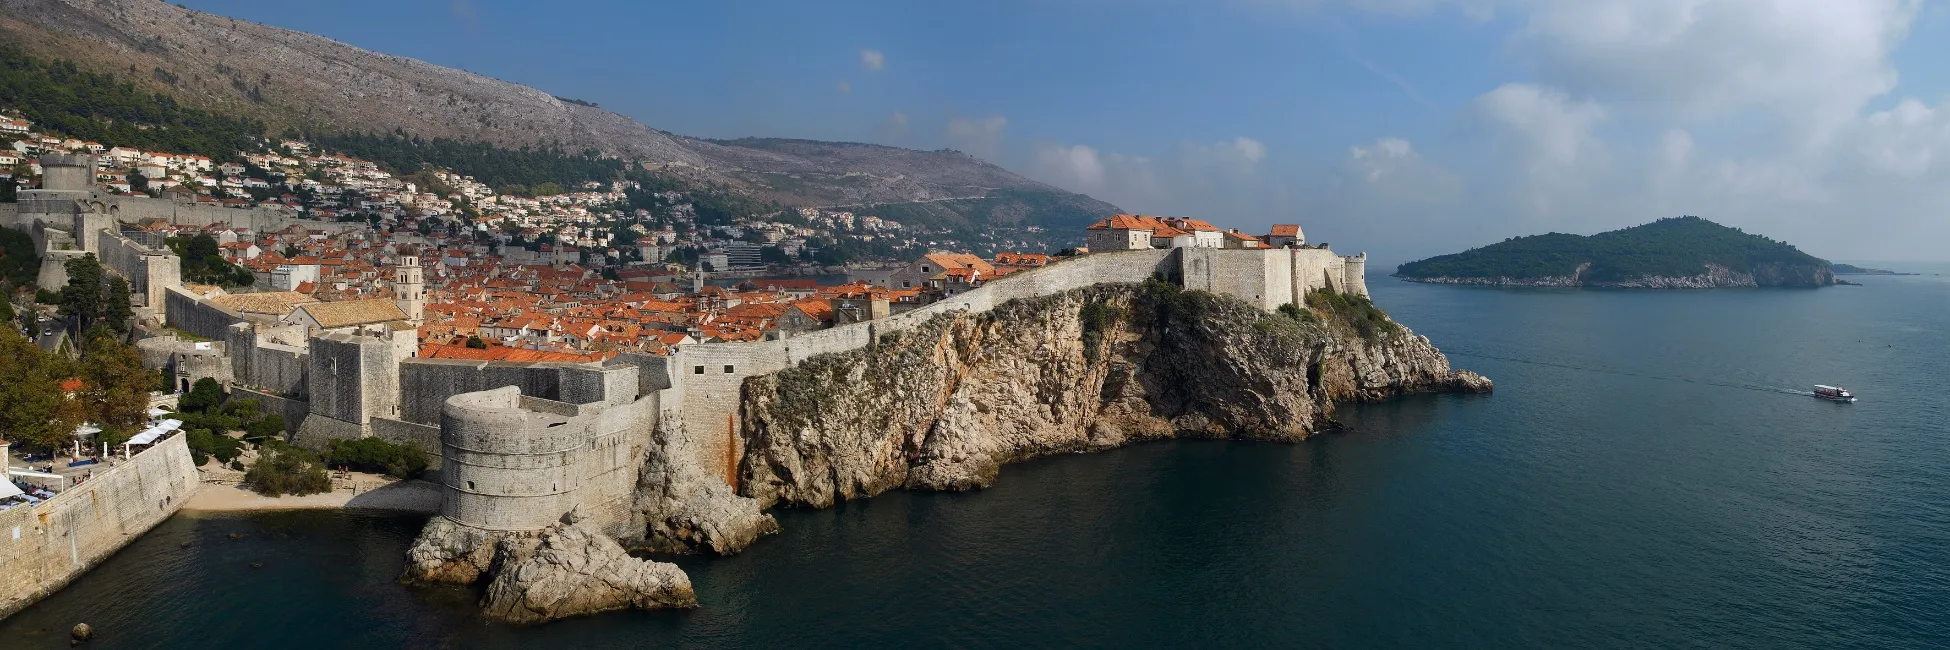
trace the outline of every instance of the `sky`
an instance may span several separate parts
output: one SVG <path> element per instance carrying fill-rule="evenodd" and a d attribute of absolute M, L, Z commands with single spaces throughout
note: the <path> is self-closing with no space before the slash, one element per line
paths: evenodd
<path fill-rule="evenodd" d="M 647 3 L 603 0 L 274 3 L 235 0 L 191 0 L 191 8 L 322 35 L 372 50 L 427 60 L 593 102 L 662 130 L 702 137 L 794 137 L 966 151 L 1027 176 L 1146 214 L 1194 216 L 1255 232 L 1275 223 L 1300 223 L 1310 239 L 1384 260 L 1406 260 L 1544 232 L 1594 233 L 1672 216 L 1696 215 L 1793 243 L 1816 255 L 1838 260 L 1950 260 L 1950 0 L 989 0 L 978 2 L 740 0 Z"/>

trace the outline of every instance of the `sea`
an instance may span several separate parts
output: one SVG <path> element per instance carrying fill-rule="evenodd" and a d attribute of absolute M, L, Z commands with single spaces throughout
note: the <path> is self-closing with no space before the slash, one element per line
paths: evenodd
<path fill-rule="evenodd" d="M 1493 396 L 1422 396 L 1337 410 L 1345 429 L 1298 444 L 1204 441 L 1154 442 L 1103 453 L 1053 456 L 1005 467 L 993 489 L 953 494 L 896 492 L 826 510 L 777 512 L 785 531 L 732 558 L 680 557 L 703 606 L 688 611 L 620 612 L 520 628 L 483 621 L 467 588 L 414 589 L 395 582 L 422 518 L 341 512 L 175 516 L 57 594 L 0 623 L 0 648 L 63 648 L 75 622 L 96 628 L 95 648 L 1149 647 L 1470 648 L 1950 648 L 1950 265 L 1873 264 L 1924 273 L 1909 277 L 1850 277 L 1864 286 L 1801 290 L 1629 291 L 1449 287 L 1370 278 L 1376 302 L 1448 353 L 1453 363 L 1495 379 Z M 1849 387 L 1861 401 L 1842 405 L 1809 396 L 1815 383 Z"/>

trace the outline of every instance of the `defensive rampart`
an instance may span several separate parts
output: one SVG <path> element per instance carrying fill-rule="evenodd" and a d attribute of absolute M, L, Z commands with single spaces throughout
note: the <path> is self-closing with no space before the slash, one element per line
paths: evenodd
<path fill-rule="evenodd" d="M 9 615 L 57 590 L 180 509 L 199 486 L 199 478 L 182 434 L 165 440 L 99 473 L 92 479 L 35 506 L 18 506 L 0 513 L 0 599 L 0 618 Z"/>
<path fill-rule="evenodd" d="M 573 404 L 608 402 L 625 402 L 643 393 L 639 372 L 630 365 L 612 365 L 521 362 L 491 362 L 437 359 L 410 359 L 400 362 L 399 381 L 401 400 L 399 419 L 420 424 L 440 423 L 443 405 L 453 396 L 509 386 L 516 386 L 524 396 Z"/>
<path fill-rule="evenodd" d="M 241 314 L 229 311 L 210 303 L 198 300 L 195 296 L 179 289 L 172 288 L 164 290 L 166 321 L 169 325 L 199 337 L 215 340 L 225 340 L 230 326 L 247 321 Z"/>
<path fill-rule="evenodd" d="M 1098 284 L 1141 282 L 1157 274 L 1178 281 L 1186 288 L 1234 296 L 1271 311 L 1287 303 L 1303 303 L 1308 292 L 1324 289 L 1350 291 L 1346 278 L 1348 259 L 1324 248 L 1236 249 L 1178 248 L 1097 253 L 1002 277 L 975 289 L 914 310 L 883 319 L 820 330 L 777 341 L 686 345 L 673 356 L 673 378 L 682 388 L 682 417 L 688 428 L 701 435 L 702 466 L 724 468 L 727 483 L 735 483 L 735 460 L 742 452 L 738 407 L 745 377 L 782 370 L 819 354 L 849 351 L 869 345 L 883 335 L 910 329 L 940 314 L 959 311 L 983 312 L 1015 299 L 1049 295 Z M 1357 291 L 1365 294 L 1365 283 Z"/>
<path fill-rule="evenodd" d="M 630 529 L 630 503 L 659 400 L 655 394 L 622 404 L 572 404 L 526 396 L 515 385 L 457 395 L 444 402 L 442 414 L 442 478 L 447 496 L 441 514 L 457 523 L 474 528 L 496 531 L 536 530 L 559 521 L 563 514 L 579 505 L 601 527 L 618 536 L 641 533 Z"/>

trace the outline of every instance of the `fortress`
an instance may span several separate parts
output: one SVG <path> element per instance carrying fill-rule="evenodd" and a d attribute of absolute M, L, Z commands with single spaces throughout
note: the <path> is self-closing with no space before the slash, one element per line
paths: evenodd
<path fill-rule="evenodd" d="M 913 311 L 764 342 L 688 344 L 669 357 L 623 354 L 600 363 L 477 362 L 417 358 L 417 330 L 425 295 L 418 264 L 404 251 L 390 275 L 399 308 L 372 318 L 336 320 L 305 326 L 201 299 L 181 289 L 175 255 L 141 245 L 119 233 L 119 223 L 156 215 L 180 223 L 232 223 L 263 230 L 285 224 L 276 213 L 184 205 L 169 201 L 105 195 L 92 189 L 93 161 L 85 156 L 47 156 L 45 189 L 26 191 L 8 223 L 33 235 L 46 254 L 42 280 L 55 287 L 59 259 L 94 251 L 109 270 L 130 279 L 150 316 L 216 343 L 192 345 L 167 336 L 141 342 L 148 360 L 174 369 L 182 386 L 209 376 L 284 417 L 296 444 L 318 447 L 333 439 L 371 437 L 417 444 L 434 457 L 446 495 L 439 517 L 483 533 L 533 531 L 548 526 L 578 507 L 604 532 L 621 539 L 642 539 L 657 507 L 641 495 L 646 466 L 705 468 L 717 492 L 735 493 L 741 447 L 740 396 L 746 378 L 789 368 L 816 355 L 858 349 L 947 313 L 986 311 L 1014 299 L 1047 295 L 1104 283 L 1138 283 L 1158 276 L 1192 289 L 1230 295 L 1270 311 L 1322 290 L 1365 295 L 1365 254 L 1345 258 L 1322 246 L 1243 249 L 1189 247 L 1096 253 L 1008 275 Z"/>

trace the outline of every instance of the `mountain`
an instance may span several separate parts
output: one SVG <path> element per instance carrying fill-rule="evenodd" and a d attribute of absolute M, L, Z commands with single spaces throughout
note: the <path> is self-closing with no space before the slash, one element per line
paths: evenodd
<path fill-rule="evenodd" d="M 370 51 L 318 36 L 196 11 L 154 0 L 0 0 L 0 43 L 14 44 L 33 56 L 73 60 L 85 70 L 114 73 L 148 91 L 165 92 L 189 106 L 264 123 L 272 132 L 387 133 L 402 130 L 415 136 L 490 143 L 504 147 L 554 147 L 569 151 L 595 150 L 677 176 L 744 189 L 761 198 L 796 205 L 854 205 L 983 198 L 998 190 L 1037 194 L 1102 215 L 1118 212 L 1117 207 L 1028 179 L 956 150 L 918 151 L 877 145 L 782 139 L 707 140 L 668 133 L 583 101 L 562 99 L 538 89 L 404 57 Z"/>
<path fill-rule="evenodd" d="M 1696 288 L 1772 286 L 1812 287 L 1836 284 L 1830 263 L 1800 251 L 1794 246 L 1688 215 L 1590 236 L 1557 233 L 1508 239 L 1500 243 L 1400 265 L 1395 276 L 1408 280 L 1439 283 L 1515 286 L 1580 286 L 1638 288 Z"/>

